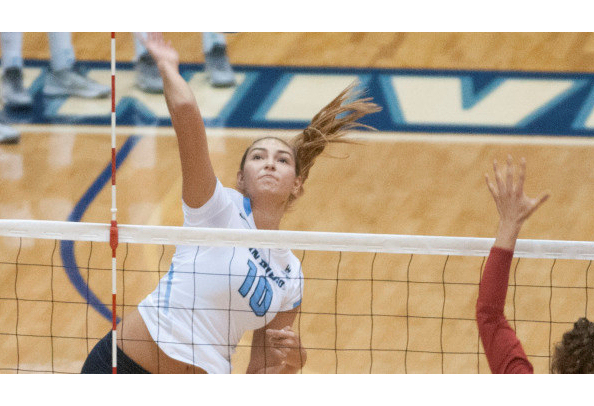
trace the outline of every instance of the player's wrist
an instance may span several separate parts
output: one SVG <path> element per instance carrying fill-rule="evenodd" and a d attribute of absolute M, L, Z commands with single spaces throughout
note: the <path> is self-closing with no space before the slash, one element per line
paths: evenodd
<path fill-rule="evenodd" d="M 167 60 L 157 61 L 157 67 L 162 77 L 173 72 L 175 73 L 179 72 L 179 63 L 175 61 Z"/>
<path fill-rule="evenodd" d="M 510 220 L 506 219 L 504 220 L 500 220 L 498 226 L 498 234 L 504 235 L 512 237 L 517 237 L 520 231 L 524 221 Z"/>

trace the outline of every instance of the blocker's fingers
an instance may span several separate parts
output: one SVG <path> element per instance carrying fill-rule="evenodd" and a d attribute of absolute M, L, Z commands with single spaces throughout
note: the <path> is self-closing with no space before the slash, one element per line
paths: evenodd
<path fill-rule="evenodd" d="M 535 202 L 532 207 L 529 211 L 526 216 L 526 218 L 529 216 L 540 207 L 540 205 L 544 203 L 549 197 L 550 196 L 548 192 L 545 192 L 538 197 L 538 198 L 532 200 Z"/>
<path fill-rule="evenodd" d="M 525 158 L 522 157 L 520 160 L 520 164 L 518 180 L 517 184 L 516 189 L 517 194 L 520 195 L 523 193 L 523 188 L 525 180 L 526 166 L 526 162 Z"/>
<path fill-rule="evenodd" d="M 508 155 L 506 165 L 506 186 L 508 191 L 514 190 L 513 189 L 513 177 L 514 173 L 513 160 L 511 156 L 512 155 Z"/>
<path fill-rule="evenodd" d="M 497 160 L 494 160 L 493 166 L 495 178 L 496 183 L 498 188 L 498 192 L 500 193 L 505 190 L 504 184 L 502 178 L 501 172 L 499 168 Z"/>
<path fill-rule="evenodd" d="M 537 203 L 535 204 L 535 208 L 537 208 L 546 201 L 547 201 L 550 196 L 550 194 L 548 191 L 544 191 L 537 199 Z"/>
<path fill-rule="evenodd" d="M 488 174 L 485 173 L 485 180 L 489 190 L 493 197 L 496 198 L 497 196 L 497 192 L 494 186 L 489 177 Z"/>

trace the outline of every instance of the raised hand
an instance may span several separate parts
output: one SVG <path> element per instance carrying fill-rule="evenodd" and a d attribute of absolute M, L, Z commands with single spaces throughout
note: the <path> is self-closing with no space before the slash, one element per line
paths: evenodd
<path fill-rule="evenodd" d="M 501 246 L 503 248 L 513 249 L 515 245 L 515 241 L 523 223 L 538 207 L 548 199 L 549 193 L 545 192 L 536 198 L 531 198 L 526 195 L 523 188 L 524 184 L 526 168 L 526 163 L 523 157 L 520 162 L 518 174 L 516 178 L 516 168 L 513 163 L 512 157 L 508 156 L 505 169 L 499 167 L 496 160 L 493 165 L 494 171 L 495 183 L 492 182 L 488 174 L 485 174 L 486 182 L 496 204 L 500 219 L 496 245 Z"/>

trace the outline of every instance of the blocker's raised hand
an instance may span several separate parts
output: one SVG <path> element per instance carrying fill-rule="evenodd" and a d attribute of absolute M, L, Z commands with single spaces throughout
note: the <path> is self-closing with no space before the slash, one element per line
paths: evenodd
<path fill-rule="evenodd" d="M 485 174 L 486 182 L 496 204 L 500 219 L 495 245 L 502 248 L 513 250 L 515 246 L 516 240 L 524 221 L 543 203 L 548 199 L 549 193 L 545 192 L 536 198 L 531 198 L 526 195 L 524 191 L 524 184 L 526 168 L 526 163 L 524 157 L 520 161 L 519 170 L 517 170 L 513 163 L 512 157 L 508 156 L 507 162 L 504 169 L 499 167 L 496 160 L 493 165 L 494 171 L 495 183 L 493 183 L 487 174 Z"/>
<path fill-rule="evenodd" d="M 504 168 L 500 168 L 496 160 L 493 165 L 494 170 L 495 184 L 491 181 L 488 174 L 485 175 L 487 184 L 496 204 L 499 214 L 501 222 L 516 225 L 521 225 L 549 196 L 548 192 L 542 193 L 538 198 L 531 198 L 526 195 L 523 188 L 524 184 L 526 169 L 526 161 L 522 157 L 520 161 L 519 170 L 514 166 L 512 157 L 508 156 L 507 162 Z"/>

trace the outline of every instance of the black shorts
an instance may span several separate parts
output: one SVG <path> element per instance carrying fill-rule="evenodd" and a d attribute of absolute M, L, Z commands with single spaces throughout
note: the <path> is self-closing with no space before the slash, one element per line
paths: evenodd
<path fill-rule="evenodd" d="M 110 331 L 107 335 L 98 342 L 89 354 L 82 368 L 81 373 L 84 374 L 112 374 L 112 332 Z M 148 374 L 149 372 L 144 369 L 130 358 L 117 346 L 117 374 Z"/>

